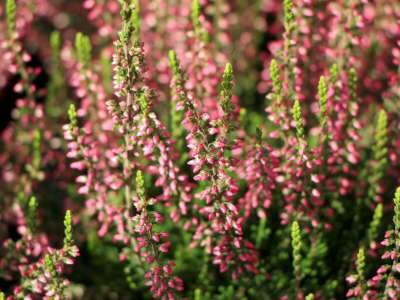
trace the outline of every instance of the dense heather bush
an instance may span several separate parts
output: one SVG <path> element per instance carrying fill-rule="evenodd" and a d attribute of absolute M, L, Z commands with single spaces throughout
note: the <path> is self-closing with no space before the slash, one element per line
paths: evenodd
<path fill-rule="evenodd" d="M 0 299 L 344 299 L 400 299 L 400 187 L 400 89 L 400 2 L 396 0 L 283 0 L 219 0 L 87 0 L 81 1 L 43 0 L 4 0 L 0 12 L 3 16 L 0 23 L 0 78 L 2 121 L 0 164 Z"/>

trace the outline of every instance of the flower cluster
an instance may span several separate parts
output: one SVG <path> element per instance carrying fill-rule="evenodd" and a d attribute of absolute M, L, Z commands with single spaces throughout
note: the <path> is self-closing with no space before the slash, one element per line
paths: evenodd
<path fill-rule="evenodd" d="M 116 0 L 53 1 L 45 0 L 6 0 L 0 6 L 0 106 L 0 299 L 233 299 L 398 299 L 400 294 L 400 176 L 400 24 L 400 5 L 397 0 L 373 1 L 300 1 Z"/>

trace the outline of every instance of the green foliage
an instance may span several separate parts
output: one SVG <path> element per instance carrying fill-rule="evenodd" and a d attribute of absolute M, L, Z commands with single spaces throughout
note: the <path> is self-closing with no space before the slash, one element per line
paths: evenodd
<path fill-rule="evenodd" d="M 302 260 L 302 277 L 307 279 L 308 286 L 310 286 L 311 290 L 315 290 L 319 289 L 320 285 L 320 278 L 326 276 L 328 271 L 327 269 L 326 260 L 328 253 L 328 246 L 322 234 L 314 239 L 311 244 L 307 249 L 307 251 Z"/>
<path fill-rule="evenodd" d="M 108 239 L 103 239 L 99 238 L 95 230 L 89 228 L 86 233 L 87 239 L 87 249 L 81 248 L 83 251 L 87 250 L 88 256 L 85 262 L 84 270 L 88 275 L 77 272 L 71 273 L 76 281 L 85 281 L 89 280 L 90 284 L 96 287 L 96 296 L 99 291 L 106 291 L 113 293 L 117 291 L 125 291 L 125 293 L 129 293 L 134 299 L 136 289 L 142 287 L 141 291 L 145 291 L 143 279 L 144 274 L 142 269 L 137 261 L 133 262 L 130 261 L 136 257 L 131 255 L 126 257 L 128 260 L 124 263 L 119 258 L 120 250 Z"/>
<path fill-rule="evenodd" d="M 91 60 L 91 56 L 92 48 L 91 44 L 90 39 L 89 37 L 79 32 L 78 32 L 75 37 L 75 51 L 78 61 L 85 67 L 87 67 Z"/>
<path fill-rule="evenodd" d="M 217 295 L 216 299 L 219 300 L 227 300 L 234 299 L 235 295 L 235 291 L 234 286 L 230 285 L 226 288 L 227 287 L 220 287 L 219 290 L 219 295 Z"/>
<path fill-rule="evenodd" d="M 131 290 L 135 291 L 137 290 L 143 292 L 141 293 L 145 293 L 146 289 L 143 280 L 145 273 L 143 269 L 142 263 L 139 258 L 133 255 L 128 255 L 127 260 L 124 270 L 126 281 L 128 285 Z"/>

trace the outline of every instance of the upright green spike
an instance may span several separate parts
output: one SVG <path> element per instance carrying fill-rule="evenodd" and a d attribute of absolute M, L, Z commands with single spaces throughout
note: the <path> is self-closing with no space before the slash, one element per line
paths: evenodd
<path fill-rule="evenodd" d="M 382 203 L 379 203 L 376 207 L 374 211 L 373 217 L 368 229 L 368 235 L 367 233 L 368 241 L 366 242 L 370 243 L 374 241 L 377 237 L 379 229 L 383 215 L 383 208 Z"/>
<path fill-rule="evenodd" d="M 196 288 L 194 292 L 194 300 L 201 300 L 203 299 L 201 290 L 198 288 Z"/>
<path fill-rule="evenodd" d="M 383 110 L 381 110 L 378 115 L 378 117 L 376 127 L 375 138 L 374 155 L 374 159 L 377 161 L 381 162 L 383 166 L 386 164 L 387 158 L 387 153 L 388 131 L 387 129 L 388 125 L 388 120 L 386 112 Z"/>
<path fill-rule="evenodd" d="M 60 56 L 61 42 L 61 37 L 59 32 L 57 31 L 53 31 L 50 36 L 50 42 L 52 57 L 52 63 L 54 63 L 58 62 Z"/>
<path fill-rule="evenodd" d="M 360 248 L 357 254 L 356 262 L 357 278 L 358 285 L 360 286 L 361 290 L 361 296 L 363 296 L 364 295 L 366 286 L 365 285 L 365 252 L 364 248 Z"/>
<path fill-rule="evenodd" d="M 139 0 L 133 0 L 132 8 L 131 13 L 131 26 L 133 27 L 134 33 L 137 39 L 140 40 L 141 23 L 140 12 L 140 4 Z"/>
<path fill-rule="evenodd" d="M 209 38 L 207 31 L 203 28 L 201 22 L 200 23 L 201 10 L 201 6 L 199 0 L 192 0 L 191 20 L 196 36 L 202 40 L 202 41 L 207 42 Z"/>
<path fill-rule="evenodd" d="M 196 29 L 199 29 L 201 25 L 200 24 L 200 20 L 199 20 L 201 13 L 201 6 L 199 0 L 193 0 L 192 2 L 192 6 L 191 15 L 193 27 Z"/>
<path fill-rule="evenodd" d="M 284 0 L 283 6 L 284 8 L 284 23 L 285 29 L 286 31 L 290 31 L 294 25 L 295 17 L 293 10 L 293 4 L 292 0 Z"/>
<path fill-rule="evenodd" d="M 268 232 L 267 229 L 267 218 L 261 218 L 257 229 L 256 241 L 255 245 L 257 249 L 260 249 L 261 246 L 266 237 Z"/>
<path fill-rule="evenodd" d="M 396 244 L 400 242 L 400 188 L 399 186 L 396 190 L 394 200 L 394 212 L 393 221 L 395 229 L 396 240 Z"/>
<path fill-rule="evenodd" d="M 182 124 L 184 117 L 184 110 L 177 110 L 177 102 L 184 101 L 186 100 L 186 94 L 184 91 L 184 76 L 182 70 L 181 70 L 179 61 L 174 50 L 170 50 L 168 54 L 169 58 L 169 63 L 173 76 L 173 83 L 171 89 L 172 100 L 170 103 L 170 124 L 171 134 L 173 139 L 176 143 L 176 149 L 180 151 L 181 155 L 179 161 L 179 165 L 183 166 L 185 164 L 187 157 L 186 140 L 185 142 L 186 133 L 184 128 Z"/>
<path fill-rule="evenodd" d="M 112 92 L 112 66 L 111 61 L 108 56 L 103 54 L 101 57 L 102 75 L 102 80 L 104 84 L 105 88 L 107 92 Z"/>
<path fill-rule="evenodd" d="M 39 170 L 40 169 L 41 157 L 41 151 L 40 147 L 41 143 L 41 133 L 39 129 L 37 129 L 34 131 L 33 140 L 33 152 L 32 165 L 35 170 Z"/>
<path fill-rule="evenodd" d="M 283 37 L 283 47 L 280 56 L 282 63 L 283 70 L 282 71 L 284 84 L 287 86 L 287 96 L 292 99 L 296 96 L 295 87 L 296 78 L 295 65 L 295 48 L 296 44 L 294 43 L 296 31 L 295 30 L 296 26 L 296 22 L 294 14 L 293 4 L 292 0 L 283 0 L 284 20 L 284 27 L 285 31 Z"/>
<path fill-rule="evenodd" d="M 47 97 L 45 105 L 46 109 L 46 114 L 54 118 L 54 119 L 58 119 L 65 111 L 68 107 L 69 101 L 65 101 L 68 97 L 65 82 L 64 70 L 63 66 L 61 62 L 61 55 L 62 39 L 60 33 L 57 31 L 53 31 L 50 36 L 49 41 L 50 46 L 51 50 L 51 57 L 49 70 L 50 78 L 49 83 L 47 89 L 48 90 Z"/>
<path fill-rule="evenodd" d="M 139 198 L 143 201 L 145 200 L 145 187 L 143 175 L 141 170 L 138 170 L 136 173 L 136 191 Z"/>
<path fill-rule="evenodd" d="M 292 265 L 293 265 L 295 280 L 296 278 L 296 289 L 299 289 L 300 285 L 301 277 L 301 246 L 302 248 L 301 234 L 300 227 L 297 221 L 292 222 L 291 231 L 291 240 L 293 261 Z"/>
<path fill-rule="evenodd" d="M 357 254 L 356 264 L 357 274 L 359 281 L 364 281 L 365 265 L 365 253 L 364 248 L 360 248 Z"/>
<path fill-rule="evenodd" d="M 374 137 L 375 143 L 372 148 L 373 156 L 373 160 L 372 173 L 370 177 L 370 187 L 368 193 L 371 200 L 375 200 L 378 193 L 378 188 L 381 180 L 384 176 L 388 162 L 388 120 L 386 112 L 383 110 L 381 110 L 378 115 Z"/>
<path fill-rule="evenodd" d="M 16 32 L 16 4 L 15 0 L 7 0 L 6 3 L 6 18 L 8 34 L 11 36 Z"/>
<path fill-rule="evenodd" d="M 124 0 L 119 0 L 119 1 L 121 5 L 121 12 L 120 12 L 122 19 L 121 29 L 119 33 L 119 42 L 121 45 L 125 45 L 129 43 L 129 41 L 132 37 L 133 32 L 134 30 L 132 17 L 133 7 L 133 3 L 129 3 L 128 1 Z"/>
<path fill-rule="evenodd" d="M 78 126 L 77 116 L 76 109 L 74 104 L 70 104 L 68 111 L 69 120 L 70 124 L 69 124 L 71 129 L 72 129 Z"/>
<path fill-rule="evenodd" d="M 337 80 L 339 69 L 338 70 L 338 66 L 336 63 L 332 65 L 329 71 L 329 80 L 330 84 L 335 84 Z"/>
<path fill-rule="evenodd" d="M 82 65 L 86 66 L 90 63 L 91 59 L 91 54 L 92 48 L 91 44 L 90 39 L 89 37 L 79 32 L 78 32 L 75 37 L 75 49 L 77 57 L 79 61 Z"/>
<path fill-rule="evenodd" d="M 28 206 L 27 221 L 28 227 L 30 231 L 33 234 L 35 232 L 36 228 L 36 214 L 38 205 L 35 197 L 33 196 L 32 196 L 29 201 Z"/>
<path fill-rule="evenodd" d="M 173 139 L 176 143 L 175 145 L 177 150 L 179 150 L 180 154 L 179 165 L 183 166 L 187 158 L 185 138 L 186 135 L 185 130 L 182 125 L 182 123 L 184 119 L 184 112 L 181 110 L 177 110 L 177 106 L 175 101 L 171 101 L 170 106 L 170 123 L 171 135 Z"/>
<path fill-rule="evenodd" d="M 257 146 L 258 146 L 262 145 L 262 141 L 263 137 L 262 130 L 258 127 L 256 127 L 256 140 Z"/>
<path fill-rule="evenodd" d="M 69 210 L 67 210 L 64 220 L 64 247 L 67 248 L 71 246 L 72 246 L 73 241 L 72 234 L 72 218 L 71 211 Z"/>
<path fill-rule="evenodd" d="M 315 299 L 314 294 L 311 293 L 309 294 L 305 297 L 305 300 L 314 300 Z"/>
<path fill-rule="evenodd" d="M 240 108 L 239 117 L 240 124 L 243 124 L 243 128 L 245 128 L 247 125 L 249 116 L 248 112 L 246 108 Z"/>
<path fill-rule="evenodd" d="M 357 95 L 357 88 L 358 80 L 357 71 L 353 68 L 352 67 L 349 71 L 348 76 L 348 81 L 350 93 L 350 96 L 352 101 L 356 101 Z"/>
<path fill-rule="evenodd" d="M 145 94 L 143 92 L 140 96 L 139 101 L 140 107 L 143 114 L 146 115 L 148 114 L 149 106 L 148 100 Z"/>
<path fill-rule="evenodd" d="M 225 67 L 223 75 L 223 86 L 224 88 L 229 90 L 232 88 L 233 74 L 233 69 L 232 64 L 228 62 Z"/>
<path fill-rule="evenodd" d="M 231 100 L 233 92 L 233 68 L 231 64 L 227 63 L 223 74 L 221 86 L 221 107 L 223 111 L 227 114 L 231 113 L 233 109 L 233 105 Z"/>
<path fill-rule="evenodd" d="M 276 60 L 272 58 L 269 69 L 270 75 L 272 82 L 273 90 L 276 95 L 280 95 L 282 91 L 282 82 L 280 77 L 280 73 L 279 66 Z"/>
<path fill-rule="evenodd" d="M 394 213 L 393 218 L 394 230 L 389 232 L 391 233 L 390 242 L 385 246 L 389 246 L 386 251 L 390 251 L 389 253 L 394 253 L 394 258 L 391 254 L 390 257 L 393 261 L 390 266 L 386 265 L 388 267 L 388 272 L 385 277 L 385 281 L 384 288 L 381 299 L 397 299 L 398 293 L 396 293 L 396 276 L 398 264 L 398 259 L 397 255 L 400 250 L 400 186 L 396 189 L 393 201 L 394 203 Z"/>
<path fill-rule="evenodd" d="M 46 269 L 52 276 L 57 277 L 58 274 L 57 273 L 56 268 L 53 257 L 49 254 L 46 254 L 44 258 L 45 266 Z"/>
<path fill-rule="evenodd" d="M 321 76 L 319 81 L 318 88 L 319 103 L 320 113 L 319 118 L 321 127 L 324 127 L 327 122 L 327 118 L 326 113 L 327 109 L 328 93 L 328 87 L 325 79 L 324 76 Z"/>
<path fill-rule="evenodd" d="M 180 70 L 179 69 L 179 62 L 176 55 L 175 51 L 171 49 L 170 51 L 169 49 L 169 64 L 172 71 L 175 76 L 177 76 L 178 75 Z"/>
<path fill-rule="evenodd" d="M 305 135 L 304 134 L 304 124 L 302 116 L 300 104 L 298 99 L 296 97 L 296 99 L 293 106 L 292 113 L 293 118 L 295 122 L 296 130 L 296 135 L 299 140 L 304 140 Z"/>

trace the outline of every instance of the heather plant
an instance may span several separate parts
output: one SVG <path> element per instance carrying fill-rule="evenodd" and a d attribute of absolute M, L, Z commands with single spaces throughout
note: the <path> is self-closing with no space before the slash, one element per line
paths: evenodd
<path fill-rule="evenodd" d="M 400 210 L 399 153 L 400 5 L 396 0 L 374 1 L 263 1 L 147 0 L 91 0 L 79 1 L 47 0 L 4 0 L 0 7 L 0 103 L 1 107 L 0 172 L 0 299 L 308 299 L 398 299 L 400 295 Z"/>

